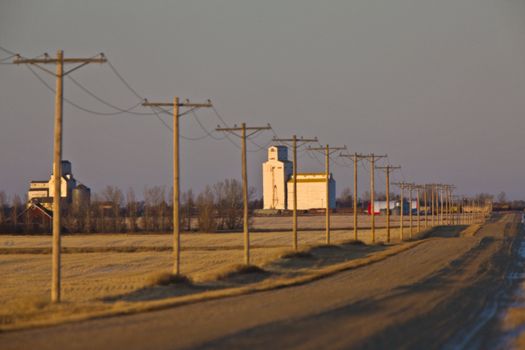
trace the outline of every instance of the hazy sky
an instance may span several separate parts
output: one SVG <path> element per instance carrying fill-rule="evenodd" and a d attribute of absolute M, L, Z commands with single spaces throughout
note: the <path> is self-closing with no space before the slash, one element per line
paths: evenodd
<path fill-rule="evenodd" d="M 357 0 L 326 1 L 300 0 L 233 1 L 45 0 L 0 0 L 0 46 L 30 57 L 63 49 L 67 57 L 90 57 L 102 51 L 140 95 L 153 100 L 169 101 L 175 95 L 200 101 L 210 98 L 228 123 L 271 124 L 279 136 L 317 136 L 322 144 L 347 145 L 350 151 L 388 153 L 390 163 L 404 167 L 393 179 L 457 184 L 459 194 L 506 191 L 510 198 L 525 198 L 525 146 L 525 2 L 521 0 Z M 97 191 L 107 185 L 132 186 L 140 193 L 145 185 L 171 185 L 171 133 L 153 116 L 96 116 L 64 104 L 64 158 L 72 161 L 75 178 Z M 51 170 L 54 97 L 24 66 L 0 65 L 0 189 L 23 195 L 30 180 L 48 179 Z M 226 140 L 182 141 L 182 186 L 200 191 L 204 186 L 229 177 L 240 178 L 240 151 Z M 107 65 L 89 65 L 71 75 L 106 101 L 126 109 L 140 101 L 118 80 Z M 115 111 L 101 104 L 66 79 L 65 96 L 85 108 L 105 112 Z M 250 185 L 261 188 L 261 163 L 266 157 L 265 150 L 248 154 Z M 339 192 L 352 184 L 350 168 L 334 165 L 333 170 Z M 181 118 L 182 133 L 193 138 L 205 135 L 191 115 Z M 198 115 L 207 129 L 213 129 L 219 122 L 211 111 L 201 110 Z M 320 171 L 323 166 L 303 153 L 299 170 Z M 267 131 L 254 140 L 263 145 L 274 136 Z M 368 176 L 364 169 L 360 173 L 362 191 L 366 190 Z M 377 190 L 383 192 L 384 180 L 380 175 Z M 53 87 L 53 78 L 38 71 Z"/>

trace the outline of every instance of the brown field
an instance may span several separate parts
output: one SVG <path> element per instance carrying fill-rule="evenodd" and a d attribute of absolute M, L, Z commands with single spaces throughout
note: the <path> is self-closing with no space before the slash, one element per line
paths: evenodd
<path fill-rule="evenodd" d="M 78 312 L 78 308 L 103 309 L 125 301 L 139 301 L 179 295 L 235 286 L 216 279 L 243 262 L 243 233 L 183 233 L 182 238 L 181 271 L 197 283 L 197 287 L 173 289 L 160 291 L 150 287 L 161 273 L 170 273 L 173 261 L 171 250 L 172 238 L 171 234 L 103 234 L 69 235 L 63 237 L 62 244 L 66 251 L 62 256 L 62 290 L 64 303 L 60 308 L 70 308 L 65 314 Z M 29 320 L 42 313 L 57 314 L 48 304 L 51 274 L 50 236 L 28 236 L 0 235 L 0 274 L 2 278 L 0 289 L 0 325 L 11 325 Z M 276 260 L 291 249 L 292 231 L 251 232 L 252 263 L 282 275 L 295 276 L 332 264 L 369 256 L 392 247 L 379 245 L 365 246 L 350 246 L 345 250 L 315 248 L 316 259 L 309 263 L 304 261 L 297 265 L 275 265 Z M 299 232 L 299 244 L 302 251 L 325 243 L 325 230 L 315 230 L 323 225 L 324 216 L 300 218 L 300 226 L 309 230 Z M 270 228 L 289 228 L 291 217 L 259 218 L 256 227 L 263 224 Z M 340 244 L 353 238 L 353 230 L 337 229 L 332 231 L 331 240 L 332 244 Z M 366 243 L 372 243 L 370 230 L 361 229 L 358 238 Z M 386 241 L 386 229 L 376 229 L 377 242 Z M 334 217 L 334 226 L 346 224 L 352 217 Z M 391 233 L 393 242 L 399 242 L 399 230 L 392 228 Z M 384 224 L 384 218 L 378 217 L 378 225 Z M 408 228 L 404 233 L 408 238 Z"/>

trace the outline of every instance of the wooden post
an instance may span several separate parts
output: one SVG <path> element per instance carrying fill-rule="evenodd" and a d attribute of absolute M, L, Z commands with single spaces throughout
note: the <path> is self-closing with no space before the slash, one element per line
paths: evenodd
<path fill-rule="evenodd" d="M 380 169 L 385 170 L 386 176 L 385 183 L 386 181 L 386 201 L 387 203 L 386 208 L 386 218 L 387 238 L 387 242 L 390 242 L 391 238 L 390 221 L 390 173 L 393 169 L 394 170 L 402 168 L 400 166 L 396 166 L 386 165 L 388 166 L 381 167 L 377 167 L 377 169 Z"/>
<path fill-rule="evenodd" d="M 297 136 L 293 134 L 293 145 L 292 143 L 293 149 L 293 248 L 296 252 L 298 248 L 297 217 Z"/>
<path fill-rule="evenodd" d="M 330 180 L 330 161 L 329 163 L 330 157 L 330 149 L 328 144 L 326 145 L 325 156 L 325 161 L 326 183 L 326 220 L 325 224 L 326 228 L 326 244 L 330 244 Z"/>
<path fill-rule="evenodd" d="M 432 217 L 432 226 L 434 226 L 436 225 L 435 216 L 434 217 L 435 211 L 435 202 L 436 204 L 435 197 L 435 191 L 436 189 L 434 185 L 432 185 L 431 190 L 432 191 L 431 193 L 432 199 L 431 197 L 432 205 L 430 212 Z"/>
<path fill-rule="evenodd" d="M 146 100 L 142 105 L 150 107 L 173 107 L 173 136 L 172 134 L 173 144 L 172 154 L 173 160 L 173 195 L 172 199 L 173 203 L 173 209 L 172 213 L 173 217 L 173 235 L 172 240 L 173 260 L 172 273 L 179 276 L 181 272 L 180 265 L 181 246 L 180 227 L 180 130 L 179 132 L 180 117 L 179 108 L 182 107 L 196 108 L 205 107 L 212 107 L 211 102 L 205 103 L 190 103 L 189 101 L 183 102 L 180 101 L 179 97 L 175 96 L 172 102 L 150 102 Z M 191 226 L 191 218 L 189 215 L 188 219 L 190 228 Z"/>
<path fill-rule="evenodd" d="M 357 170 L 358 163 L 357 165 L 358 159 L 358 154 L 354 152 L 353 161 L 354 165 L 353 170 L 353 176 L 354 180 L 353 189 L 353 222 L 354 240 L 357 241 L 358 239 L 358 214 L 357 209 L 358 185 L 357 180 L 358 182 L 358 168 Z"/>
<path fill-rule="evenodd" d="M 444 223 L 444 205 L 443 192 L 443 188 L 441 185 L 439 188 L 440 207 L 440 225 L 443 225 Z"/>
<path fill-rule="evenodd" d="M 387 224 L 386 222 L 387 230 L 387 242 L 390 242 L 390 191 L 390 187 L 389 189 L 390 181 L 390 167 L 387 166 L 386 173 L 386 203 L 386 218 Z"/>
<path fill-rule="evenodd" d="M 51 299 L 53 303 L 60 302 L 61 298 L 61 198 L 62 158 L 63 104 L 63 50 L 57 50 L 56 77 L 55 115 L 54 138 L 54 154 L 53 173 L 54 187 L 53 210 L 53 226 L 52 249 L 52 282 Z"/>
<path fill-rule="evenodd" d="M 103 54 L 95 58 L 65 58 L 62 50 L 58 50 L 56 59 L 46 55 L 42 58 L 35 58 L 29 59 L 23 58 L 18 54 L 13 61 L 14 64 L 29 64 L 38 66 L 41 69 L 53 75 L 56 79 L 54 142 L 53 169 L 53 179 L 54 183 L 52 191 L 54 197 L 52 207 L 53 211 L 52 246 L 52 268 L 51 291 L 51 299 L 53 303 L 61 302 L 61 199 L 62 159 L 63 108 L 63 78 L 70 73 L 90 63 L 104 63 L 108 61 Z M 40 64 L 56 64 L 56 74 L 40 66 Z M 64 72 L 64 64 L 76 64 L 78 65 Z"/>
<path fill-rule="evenodd" d="M 270 125 L 263 127 L 247 127 L 246 123 L 242 123 L 241 127 L 225 128 L 220 127 L 216 128 L 216 131 L 230 132 L 232 133 L 241 131 L 242 148 L 241 146 L 242 154 L 242 165 L 243 209 L 243 227 L 244 249 L 244 261 L 245 265 L 250 265 L 250 247 L 249 230 L 248 191 L 247 159 L 246 141 L 248 137 L 262 130 L 267 130 L 272 129 Z M 251 135 L 247 135 L 247 129 L 252 131 Z"/>
<path fill-rule="evenodd" d="M 400 240 L 403 241 L 404 239 L 404 193 L 404 184 L 401 184 L 400 187 Z"/>
<path fill-rule="evenodd" d="M 173 272 L 176 276 L 180 274 L 180 214 L 179 208 L 180 204 L 180 170 L 179 161 L 180 157 L 179 144 L 179 98 L 174 96 L 173 103 L 173 247 L 174 261 Z"/>
<path fill-rule="evenodd" d="M 421 230 L 420 211 L 420 194 L 421 186 L 417 186 L 416 189 L 417 195 L 416 193 L 417 201 L 417 232 L 419 233 Z"/>
<path fill-rule="evenodd" d="M 409 238 L 412 239 L 413 229 L 413 220 L 412 205 L 412 201 L 413 197 L 412 196 L 413 192 L 413 188 L 411 183 L 409 186 L 409 222 L 410 232 L 409 230 L 410 235 Z"/>
<path fill-rule="evenodd" d="M 298 230 L 297 207 L 297 168 L 298 170 L 297 161 L 297 153 L 298 141 L 303 144 L 309 142 L 317 142 L 317 138 L 310 139 L 306 139 L 302 137 L 299 140 L 296 135 L 293 135 L 291 139 L 279 138 L 273 138 L 273 141 L 280 142 L 292 142 L 293 158 L 293 172 L 292 176 L 293 180 L 293 206 L 292 229 L 292 246 L 295 251 L 298 249 Z"/>
<path fill-rule="evenodd" d="M 323 151 L 325 154 L 325 167 L 326 185 L 326 189 L 325 222 L 325 240 L 326 244 L 330 244 L 330 163 L 329 161 L 331 152 L 339 150 L 346 150 L 346 146 L 342 147 L 330 147 L 328 144 L 324 147 L 313 148 L 309 147 L 308 150 L 311 151 Z"/>
<path fill-rule="evenodd" d="M 242 168 L 243 190 L 243 219 L 244 241 L 244 261 L 246 265 L 250 265 L 250 249 L 248 221 L 248 184 L 247 169 L 246 130 L 246 123 L 242 123 Z"/>
<path fill-rule="evenodd" d="M 375 172 L 374 174 L 375 166 L 375 158 L 373 154 L 372 155 L 371 159 L 370 172 L 370 197 L 371 219 L 371 225 L 372 243 L 375 243 L 376 239 L 375 238 L 375 202 Z"/>
<path fill-rule="evenodd" d="M 424 188 L 424 194 L 423 192 L 424 197 L 425 211 L 424 216 L 425 224 L 425 228 L 428 228 L 428 208 L 429 210 L 428 203 L 428 188 L 426 185 Z"/>

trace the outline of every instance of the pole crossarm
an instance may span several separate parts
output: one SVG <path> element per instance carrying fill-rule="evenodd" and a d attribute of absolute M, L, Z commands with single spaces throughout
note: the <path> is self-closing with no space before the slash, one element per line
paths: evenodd
<path fill-rule="evenodd" d="M 401 166 L 393 166 L 390 165 L 386 166 L 376 166 L 375 169 L 389 171 L 387 172 L 392 172 L 390 171 L 401 169 Z"/>
<path fill-rule="evenodd" d="M 387 158 L 388 156 L 387 154 L 381 155 L 377 155 L 373 153 L 366 155 L 363 156 L 363 159 L 365 159 L 369 161 L 375 161 L 383 158 Z"/>
<path fill-rule="evenodd" d="M 363 159 L 369 156 L 369 155 L 362 154 L 358 153 L 350 154 L 340 153 L 339 156 L 342 157 L 350 158 L 360 160 L 358 159 Z"/>
<path fill-rule="evenodd" d="M 49 55 L 45 54 L 43 58 L 24 58 L 19 55 L 18 54 L 12 63 L 15 64 L 29 64 L 34 65 L 48 73 L 54 76 L 58 77 L 58 73 L 55 73 L 45 68 L 40 66 L 46 64 L 77 64 L 77 66 L 72 68 L 69 70 L 61 73 L 60 77 L 63 77 L 76 70 L 88 64 L 93 63 L 106 63 L 107 61 L 103 53 L 99 53 L 99 57 L 83 58 L 70 58 L 50 57 Z"/>
<path fill-rule="evenodd" d="M 296 138 L 275 138 L 275 136 L 272 140 L 272 141 L 277 142 L 292 142 L 296 141 L 299 144 L 310 142 L 318 142 L 318 141 L 317 137 L 311 138 L 298 137 Z"/>
<path fill-rule="evenodd" d="M 192 103 L 188 100 L 185 100 L 187 101 L 177 103 L 178 108 L 179 107 L 201 108 L 213 107 L 211 100 L 207 100 L 209 101 L 205 103 Z M 174 107 L 176 103 L 172 102 L 151 102 L 146 99 L 142 104 L 142 106 L 157 107 Z"/>
<path fill-rule="evenodd" d="M 310 151 L 321 151 L 326 152 L 327 148 L 329 153 L 329 154 L 333 154 L 334 152 L 343 150 L 347 150 L 347 146 L 346 145 L 342 147 L 308 147 L 307 150 Z"/>
<path fill-rule="evenodd" d="M 236 125 L 233 126 L 235 127 L 226 127 L 226 128 L 218 126 L 216 129 L 216 131 L 230 132 L 241 131 L 243 130 L 243 127 L 239 127 Z M 257 131 L 264 130 L 268 130 L 272 129 L 271 125 L 269 123 L 267 126 L 255 127 L 250 127 L 246 126 L 244 129 L 245 130 L 253 130 Z"/>

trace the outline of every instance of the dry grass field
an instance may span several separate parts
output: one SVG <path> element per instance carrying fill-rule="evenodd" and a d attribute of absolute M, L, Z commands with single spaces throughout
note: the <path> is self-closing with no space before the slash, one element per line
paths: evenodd
<path fill-rule="evenodd" d="M 219 278 L 243 262 L 243 233 L 183 233 L 182 240 L 181 271 L 196 283 L 190 287 L 184 286 L 165 288 L 151 286 L 158 283 L 159 275 L 169 273 L 172 267 L 171 234 L 93 234 L 64 236 L 62 242 L 66 251 L 62 256 L 62 279 L 63 303 L 60 307 L 48 305 L 51 274 L 50 236 L 24 236 L 0 235 L 0 273 L 2 280 L 0 287 L 0 325 L 11 325 L 41 317 L 49 317 L 57 312 L 76 313 L 83 309 L 94 310 L 114 307 L 116 303 L 150 300 L 235 286 L 235 278 L 226 283 Z M 292 231 L 251 232 L 252 263 L 273 272 L 268 276 L 261 277 L 264 279 L 303 274 L 321 267 L 371 255 L 392 247 L 381 245 L 349 245 L 346 249 L 311 248 L 325 243 L 325 230 L 315 230 L 315 227 L 322 227 L 323 217 L 313 217 L 318 219 L 305 223 L 301 217 L 300 226 L 309 230 L 299 232 L 299 243 L 302 250 L 310 249 L 315 253 L 316 259 L 308 259 L 309 253 L 295 265 L 277 259 L 291 250 Z M 353 238 L 353 230 L 332 230 L 332 244 L 340 244 Z M 367 244 L 371 243 L 371 232 L 362 228 L 359 232 L 359 239 Z M 272 224 L 262 221 L 270 227 L 289 226 L 290 218 L 280 218 Z M 377 242 L 386 241 L 386 229 L 376 229 Z M 399 242 L 398 228 L 391 230 L 392 242 Z M 238 280 L 240 284 L 259 281 L 261 276 L 256 276 L 254 280 Z"/>

